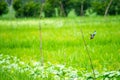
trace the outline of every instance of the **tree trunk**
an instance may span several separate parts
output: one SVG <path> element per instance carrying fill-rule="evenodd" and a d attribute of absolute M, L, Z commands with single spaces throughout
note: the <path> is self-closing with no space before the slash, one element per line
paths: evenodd
<path fill-rule="evenodd" d="M 65 11 L 63 5 L 63 4 L 60 0 L 59 4 L 60 2 L 60 16 L 66 16 Z"/>
<path fill-rule="evenodd" d="M 110 2 L 109 2 L 107 7 L 106 8 L 104 16 L 107 16 L 108 12 L 109 9 L 113 1 L 114 0 L 110 0 Z"/>
<path fill-rule="evenodd" d="M 82 17 L 84 13 L 83 10 L 84 6 L 82 1 L 81 6 L 80 14 Z"/>
<path fill-rule="evenodd" d="M 7 2 L 8 6 L 11 6 L 13 2 L 13 0 L 4 0 Z"/>

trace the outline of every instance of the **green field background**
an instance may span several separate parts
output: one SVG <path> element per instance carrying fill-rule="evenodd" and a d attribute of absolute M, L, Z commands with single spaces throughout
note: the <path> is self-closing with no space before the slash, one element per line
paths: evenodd
<path fill-rule="evenodd" d="M 82 29 L 85 39 L 86 40 L 88 49 L 92 59 L 93 65 L 95 69 L 95 70 L 102 71 L 105 69 L 110 70 L 119 70 L 120 68 L 120 16 L 116 16 L 112 17 L 91 17 L 65 18 L 61 18 L 41 19 L 21 19 L 7 20 L 1 19 L 0 22 L 0 54 L 16 56 L 22 60 L 23 61 L 29 63 L 31 63 L 31 61 L 40 61 L 41 57 L 40 52 L 40 33 L 39 26 L 43 27 L 42 28 L 41 33 L 42 31 L 42 49 L 44 61 L 45 63 L 50 62 L 54 64 L 63 64 L 67 66 L 71 66 L 78 69 L 79 70 L 84 70 L 91 71 L 91 68 L 89 59 L 87 54 L 85 48 L 80 30 Z M 95 30 L 97 33 L 94 39 L 90 40 L 90 34 L 94 32 Z"/>

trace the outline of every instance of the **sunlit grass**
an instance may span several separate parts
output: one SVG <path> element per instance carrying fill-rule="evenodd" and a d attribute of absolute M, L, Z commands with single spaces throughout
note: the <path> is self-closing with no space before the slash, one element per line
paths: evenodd
<path fill-rule="evenodd" d="M 115 16 L 117 17 L 110 17 L 106 18 L 100 17 L 91 18 L 82 17 L 73 19 L 69 18 L 64 18 L 66 19 L 61 18 L 45 19 L 41 20 L 37 19 L 26 19 L 6 20 L 0 20 L 0 53 L 3 54 L 13 55 L 18 57 L 24 61 L 28 63 L 31 59 L 36 61 L 40 61 L 40 40 L 39 35 L 40 37 L 39 28 L 39 23 L 42 27 L 42 41 L 43 45 L 44 61 L 46 62 L 50 62 L 54 64 L 65 64 L 65 65 L 74 67 L 81 70 L 82 69 L 90 71 L 92 69 L 91 68 L 88 57 L 86 53 L 84 44 L 81 35 L 80 31 L 82 28 L 85 37 L 90 54 L 92 58 L 95 69 L 101 71 L 106 68 L 106 69 L 111 70 L 116 70 L 120 69 L 120 35 L 120 16 Z M 94 40 L 90 40 L 90 34 L 95 31 L 96 29 L 97 33 Z"/>

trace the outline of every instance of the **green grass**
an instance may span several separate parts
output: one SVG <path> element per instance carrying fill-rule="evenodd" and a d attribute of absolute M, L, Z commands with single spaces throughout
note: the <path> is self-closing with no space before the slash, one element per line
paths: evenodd
<path fill-rule="evenodd" d="M 89 18 L 84 17 L 74 18 L 75 19 L 69 18 L 57 18 L 38 20 L 40 19 L 24 19 L 4 20 L 0 20 L 0 54 L 6 54 L 16 56 L 18 57 L 25 62 L 30 62 L 31 60 L 40 61 L 40 40 L 39 35 L 40 37 L 39 28 L 39 22 L 42 27 L 42 41 L 43 47 L 44 61 L 46 62 L 50 62 L 54 64 L 64 64 L 68 66 L 71 66 L 78 69 L 79 70 L 84 70 L 91 71 L 91 68 L 88 56 L 87 56 L 85 48 L 81 34 L 80 30 L 82 29 L 85 37 L 90 54 L 92 58 L 93 64 L 95 69 L 99 71 L 103 71 L 104 69 L 111 70 L 119 70 L 120 68 L 120 16 L 111 16 L 106 18 L 102 17 L 87 17 Z M 90 38 L 90 33 L 94 32 L 95 29 L 98 32 L 93 40 L 88 39 Z"/>

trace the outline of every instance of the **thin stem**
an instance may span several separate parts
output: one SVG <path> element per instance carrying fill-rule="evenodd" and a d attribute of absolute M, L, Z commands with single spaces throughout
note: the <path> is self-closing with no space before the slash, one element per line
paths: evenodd
<path fill-rule="evenodd" d="M 42 67 L 44 62 L 44 61 L 42 49 L 42 31 L 41 24 L 39 22 L 39 26 L 40 38 L 40 52 L 41 62 Z"/>
<path fill-rule="evenodd" d="M 87 54 L 89 58 L 92 70 L 94 78 L 94 80 L 95 80 L 95 73 L 92 61 L 90 54 L 88 49 L 87 44 L 85 40 L 84 35 L 82 30 L 81 28 L 82 39 L 83 39 L 86 50 Z"/>
<path fill-rule="evenodd" d="M 41 66 L 44 66 L 44 57 L 42 49 L 42 31 L 41 20 L 42 16 L 41 16 L 43 8 L 44 3 L 43 5 L 42 3 L 42 6 L 40 10 L 40 16 L 39 27 L 40 39 L 40 52 L 41 62 Z"/>

